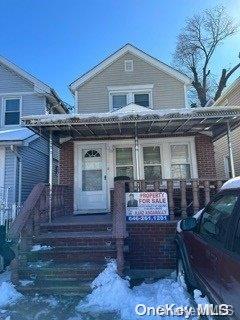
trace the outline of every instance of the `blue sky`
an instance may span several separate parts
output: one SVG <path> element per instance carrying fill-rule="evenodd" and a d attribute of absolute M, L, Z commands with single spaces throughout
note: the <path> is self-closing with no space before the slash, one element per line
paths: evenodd
<path fill-rule="evenodd" d="M 92 0 L 88 1 L 76 0 L 6 0 L 0 2 L 1 17 L 0 22 L 0 54 L 4 56 L 51 86 L 59 93 L 61 97 L 69 103 L 74 103 L 67 86 L 76 78 L 123 45 L 129 42 L 165 62 L 171 64 L 172 56 L 176 43 L 176 37 L 182 27 L 186 18 L 202 9 L 209 8 L 217 4 L 222 4 L 226 6 L 230 14 L 236 17 L 240 17 L 240 0 L 225 0 L 221 1 L 209 0 L 167 0 Z M 240 33 L 224 44 L 216 53 L 215 74 L 223 64 L 228 67 L 237 62 L 240 49 Z"/>

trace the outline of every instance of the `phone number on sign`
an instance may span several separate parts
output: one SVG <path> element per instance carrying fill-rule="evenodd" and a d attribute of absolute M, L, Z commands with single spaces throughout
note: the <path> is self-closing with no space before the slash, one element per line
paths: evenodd
<path fill-rule="evenodd" d="M 169 216 L 167 215 L 160 215 L 156 216 L 152 215 L 150 216 L 127 216 L 127 221 L 165 221 L 169 220 Z"/>

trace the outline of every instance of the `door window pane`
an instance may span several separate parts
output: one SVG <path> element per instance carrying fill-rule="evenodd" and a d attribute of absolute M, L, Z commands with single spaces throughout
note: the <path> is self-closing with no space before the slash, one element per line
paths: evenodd
<path fill-rule="evenodd" d="M 190 160 L 189 157 L 188 145 L 172 145 L 170 146 L 171 166 L 171 175 L 173 179 L 189 179 L 191 176 Z"/>
<path fill-rule="evenodd" d="M 148 107 L 149 107 L 149 94 L 134 94 L 134 103 L 135 103 L 141 106 Z"/>
<path fill-rule="evenodd" d="M 211 240 L 213 240 L 224 245 L 226 240 L 227 233 L 229 224 L 230 224 L 233 210 L 235 206 L 238 196 L 234 194 L 228 194 L 221 197 L 222 198 L 218 198 L 214 201 L 208 206 L 203 214 L 201 222 L 199 234 Z"/>
<path fill-rule="evenodd" d="M 132 148 L 116 148 L 116 176 L 126 176 L 132 179 L 134 178 L 133 169 L 133 163 Z"/>
<path fill-rule="evenodd" d="M 161 179 L 162 175 L 161 168 L 161 162 L 160 147 L 158 146 L 152 146 L 148 147 L 143 147 L 143 153 L 144 171 L 145 179 L 149 181 L 153 180 L 157 180 Z"/>
<path fill-rule="evenodd" d="M 98 191 L 102 190 L 102 159 L 101 155 L 100 150 L 83 150 L 82 159 L 82 191 Z"/>
<path fill-rule="evenodd" d="M 113 109 L 118 109 L 123 107 L 127 105 L 127 96 L 126 94 L 123 94 L 119 95 L 113 95 L 112 97 L 112 101 Z"/>
<path fill-rule="evenodd" d="M 6 99 L 5 102 L 5 125 L 18 125 L 20 122 L 20 99 Z"/>

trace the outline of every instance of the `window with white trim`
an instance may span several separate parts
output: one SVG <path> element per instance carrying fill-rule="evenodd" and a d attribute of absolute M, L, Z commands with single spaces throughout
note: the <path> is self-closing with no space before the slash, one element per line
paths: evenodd
<path fill-rule="evenodd" d="M 4 99 L 4 125 L 19 125 L 20 123 L 20 98 L 7 98 L 9 99 Z"/>
<path fill-rule="evenodd" d="M 126 176 L 132 179 L 134 178 L 133 159 L 133 155 L 132 148 L 130 147 L 127 147 L 123 148 L 116 148 L 116 176 Z"/>
<path fill-rule="evenodd" d="M 170 145 L 170 149 L 171 169 L 171 177 L 174 179 L 190 179 L 191 175 L 190 161 L 189 150 L 189 146 L 184 144 L 179 144 L 175 145 Z"/>
<path fill-rule="evenodd" d="M 134 103 L 141 106 L 148 107 L 152 108 L 152 91 L 153 85 L 149 85 L 145 86 L 143 85 L 139 85 L 137 86 L 132 87 L 134 88 L 128 87 L 120 87 L 120 89 L 119 89 L 112 87 L 110 87 L 114 89 L 109 89 L 109 94 L 110 110 L 116 110 L 126 106 L 127 105 L 131 103 Z"/>
<path fill-rule="evenodd" d="M 128 72 L 132 72 L 133 70 L 133 60 L 125 60 L 124 63 L 124 70 Z"/>
<path fill-rule="evenodd" d="M 145 180 L 150 181 L 158 180 L 162 178 L 161 158 L 160 150 L 160 146 L 145 146 L 147 147 L 143 147 L 143 158 L 144 170 L 144 174 Z"/>

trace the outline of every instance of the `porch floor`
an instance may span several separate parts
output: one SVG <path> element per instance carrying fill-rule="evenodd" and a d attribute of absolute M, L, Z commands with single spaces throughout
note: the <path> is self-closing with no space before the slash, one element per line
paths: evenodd
<path fill-rule="evenodd" d="M 70 215 L 54 218 L 51 224 L 56 225 L 82 225 L 87 224 L 85 225 L 93 224 L 91 225 L 106 224 L 111 224 L 112 222 L 112 215 L 109 213 L 105 214 L 92 214 L 86 215 L 88 214 L 82 215 Z M 49 225 L 49 223 L 42 223 L 42 225 Z"/>

